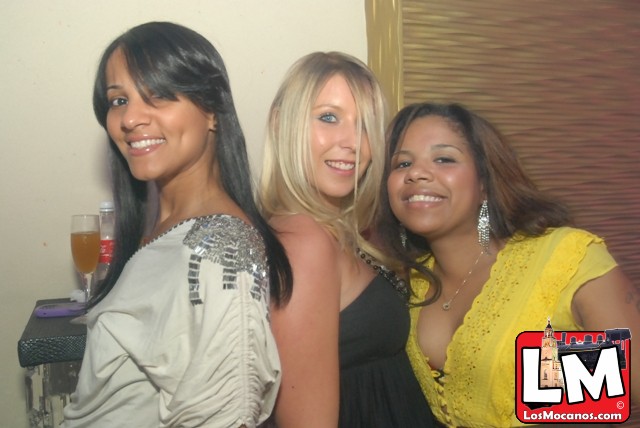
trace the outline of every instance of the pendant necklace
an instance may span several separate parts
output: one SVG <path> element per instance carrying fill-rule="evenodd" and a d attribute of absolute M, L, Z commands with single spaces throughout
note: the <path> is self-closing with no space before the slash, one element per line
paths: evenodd
<path fill-rule="evenodd" d="M 472 266 L 464 279 L 461 284 L 450 299 L 442 304 L 442 310 L 448 311 L 450 308 L 453 301 L 457 296 L 461 290 L 466 284 L 478 263 L 482 255 L 485 253 L 483 249 L 480 253 L 474 264 Z"/>

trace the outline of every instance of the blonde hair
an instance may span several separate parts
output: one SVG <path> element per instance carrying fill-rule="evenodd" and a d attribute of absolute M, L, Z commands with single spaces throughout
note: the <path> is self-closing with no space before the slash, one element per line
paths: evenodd
<path fill-rule="evenodd" d="M 264 217 L 270 218 L 275 215 L 304 214 L 311 216 L 335 236 L 343 248 L 352 247 L 371 248 L 361 235 L 372 226 L 379 197 L 379 189 L 384 167 L 384 129 L 387 118 L 386 105 L 378 81 L 366 65 L 356 58 L 340 52 L 315 52 L 301 58 L 290 68 L 273 101 L 269 114 L 263 166 L 259 189 L 259 200 Z M 343 76 L 348 85 L 354 98 L 358 114 L 358 140 L 355 153 L 358 160 L 363 134 L 368 137 L 372 160 L 360 179 L 355 175 L 354 190 L 350 196 L 345 198 L 337 214 L 324 203 L 322 197 L 314 186 L 314 173 L 310 147 L 310 129 L 312 106 L 328 80 L 335 75 Z"/>

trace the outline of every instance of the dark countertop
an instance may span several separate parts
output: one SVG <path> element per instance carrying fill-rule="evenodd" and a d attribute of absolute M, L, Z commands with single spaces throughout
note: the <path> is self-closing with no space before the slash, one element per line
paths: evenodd
<path fill-rule="evenodd" d="M 74 361 L 82 360 L 84 353 L 86 337 L 86 326 L 81 324 L 73 324 L 69 322 L 74 316 L 50 318 L 39 318 L 32 312 L 23 333 L 18 343 L 18 354 L 20 366 L 25 367 L 34 366 L 47 363 Z M 56 299 L 50 299 L 38 300 L 34 308 L 44 304 L 70 302 L 65 297 Z"/>

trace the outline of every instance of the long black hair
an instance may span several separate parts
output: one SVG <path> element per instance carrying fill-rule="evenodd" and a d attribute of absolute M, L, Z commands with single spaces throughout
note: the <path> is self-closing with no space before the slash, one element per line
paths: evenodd
<path fill-rule="evenodd" d="M 113 53 L 119 49 L 125 57 L 129 73 L 136 84 L 141 95 L 146 101 L 149 92 L 170 100 L 176 100 L 178 94 L 183 95 L 205 112 L 214 113 L 217 121 L 216 136 L 216 159 L 219 168 L 222 187 L 230 197 L 245 213 L 264 240 L 269 271 L 271 299 L 277 306 L 290 298 L 292 289 L 292 273 L 285 250 L 265 220 L 259 213 L 255 203 L 244 136 L 236 112 L 224 63 L 220 55 L 212 44 L 197 32 L 180 25 L 168 22 L 150 22 L 132 28 L 113 41 L 104 51 L 97 70 L 93 95 L 93 107 L 97 120 L 105 130 L 109 103 L 107 97 L 106 66 Z M 115 245 L 113 259 L 107 276 L 92 297 L 90 304 L 95 305 L 107 295 L 118 279 L 127 261 L 137 250 L 143 238 L 145 223 L 149 214 L 147 183 L 133 177 L 126 161 L 113 141 L 109 137 L 110 161 L 116 214 Z"/>

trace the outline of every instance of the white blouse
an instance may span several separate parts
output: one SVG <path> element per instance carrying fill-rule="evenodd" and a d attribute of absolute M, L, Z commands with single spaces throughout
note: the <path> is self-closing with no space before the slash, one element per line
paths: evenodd
<path fill-rule="evenodd" d="M 142 248 L 130 259 L 113 289 L 88 315 L 87 344 L 76 390 L 64 412 L 64 427 L 221 427 L 256 426 L 268 417 L 274 405 L 280 381 L 280 364 L 268 317 L 268 283 L 264 245 L 257 231 L 238 218 L 222 214 L 185 221 Z"/>

